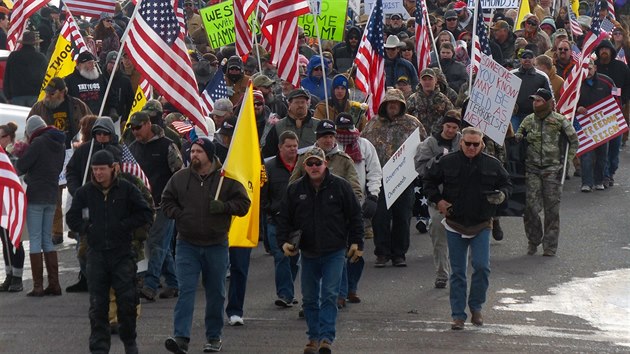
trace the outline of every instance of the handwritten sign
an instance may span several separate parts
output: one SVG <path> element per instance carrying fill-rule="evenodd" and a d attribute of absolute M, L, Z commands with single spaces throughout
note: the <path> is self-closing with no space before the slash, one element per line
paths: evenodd
<path fill-rule="evenodd" d="M 408 11 L 404 8 L 403 4 L 403 0 L 382 0 L 383 8 L 383 14 L 402 14 L 404 18 L 408 17 Z M 371 14 L 374 4 L 376 0 L 365 0 L 364 7 L 364 13 Z"/>
<path fill-rule="evenodd" d="M 486 55 L 481 54 L 481 59 L 480 68 L 472 88 L 469 102 L 467 106 L 466 113 L 463 119 L 473 126 L 478 128 L 486 135 L 499 144 L 503 145 L 504 140 L 521 84 L 521 79 L 510 73 L 509 71 Z"/>
<path fill-rule="evenodd" d="M 579 144 L 577 155 L 578 156 L 594 149 L 612 139 L 628 131 L 628 127 L 621 110 L 618 104 L 612 96 L 598 102 L 591 106 L 587 107 L 587 114 L 575 116 L 581 128 L 577 131 Z"/>
<path fill-rule="evenodd" d="M 234 19 L 233 0 L 229 0 L 218 4 L 200 9 L 199 13 L 202 18 L 205 29 L 208 37 L 209 43 L 212 48 L 218 48 L 235 42 L 235 28 Z M 250 24 L 250 28 L 253 28 L 256 33 L 259 33 L 259 28 L 255 18 L 255 13 L 254 11 L 248 20 Z"/>
<path fill-rule="evenodd" d="M 322 0 L 318 9 L 320 15 L 307 14 L 298 17 L 298 25 L 303 28 L 306 36 L 316 38 L 317 36 L 317 27 L 319 30 L 321 39 L 339 41 L 343 41 L 345 26 L 345 22 L 347 10 L 347 0 Z"/>
<path fill-rule="evenodd" d="M 419 129 L 416 129 L 398 149 L 383 167 L 383 185 L 386 201 L 387 208 L 389 209 L 406 188 L 411 184 L 418 174 L 415 169 L 414 158 L 418 147 L 420 143 Z"/>

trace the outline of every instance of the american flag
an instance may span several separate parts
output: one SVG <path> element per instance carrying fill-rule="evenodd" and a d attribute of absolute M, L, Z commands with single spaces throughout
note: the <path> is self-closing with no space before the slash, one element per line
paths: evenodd
<path fill-rule="evenodd" d="M 420 72 L 429 66 L 431 46 L 430 36 L 431 26 L 427 19 L 427 10 L 425 4 L 425 0 L 416 0 L 416 7 L 414 15 L 416 24 L 415 27 L 415 42 L 418 64 L 418 72 Z"/>
<path fill-rule="evenodd" d="M 616 17 L 614 5 L 614 1 L 612 0 L 607 0 L 608 7 L 608 11 L 612 19 L 616 19 Z"/>
<path fill-rule="evenodd" d="M 577 156 L 581 155 L 614 138 L 628 131 L 628 127 L 620 107 L 618 103 L 612 95 L 587 108 L 587 114 L 581 115 L 576 115 L 576 119 L 582 128 L 577 132 L 579 145 L 578 144 Z M 616 115 L 616 128 L 612 128 L 610 124 L 603 124 L 601 122 L 612 115 Z M 607 137 L 596 142 L 592 137 L 597 136 L 602 132 L 606 132 Z"/>
<path fill-rule="evenodd" d="M 186 24 L 184 11 L 183 6 L 183 0 L 177 1 L 179 0 L 175 0 L 175 15 L 180 26 L 180 29 L 184 36 L 188 35 L 187 34 L 187 28 Z"/>
<path fill-rule="evenodd" d="M 236 51 L 237 55 L 242 57 L 248 54 L 252 48 L 252 34 L 248 20 L 250 16 L 255 9 L 257 4 L 257 0 L 234 0 L 234 15 Z"/>
<path fill-rule="evenodd" d="M 145 185 L 150 191 L 151 189 L 149 180 L 136 160 L 128 148 L 126 144 L 122 143 L 121 145 L 122 149 L 122 164 L 121 168 L 122 172 L 129 173 L 139 178 Z"/>
<path fill-rule="evenodd" d="M 606 31 L 604 32 L 611 34 L 615 26 L 608 18 L 604 18 L 601 22 L 601 23 L 600 27 L 602 31 Z"/>
<path fill-rule="evenodd" d="M 147 99 L 151 99 L 151 87 L 149 83 L 146 79 L 143 78 L 139 85 L 144 94 Z"/>
<path fill-rule="evenodd" d="M 137 15 L 129 25 L 128 50 L 131 59 L 137 68 L 149 82 L 155 88 L 180 112 L 189 118 L 207 134 L 207 129 L 203 121 L 203 113 L 201 105 L 201 99 L 198 94 L 196 81 L 189 56 L 187 52 L 182 33 L 171 0 L 146 0 L 141 2 L 140 8 Z"/>
<path fill-rule="evenodd" d="M 477 72 L 480 66 L 481 56 L 480 52 L 491 58 L 492 56 L 491 50 L 488 37 L 487 32 L 486 26 L 483 19 L 483 11 L 481 6 L 481 2 L 482 1 L 478 0 L 476 9 L 477 21 L 475 30 L 473 34 L 473 43 L 471 61 L 471 65 L 473 69 L 473 72 Z"/>
<path fill-rule="evenodd" d="M 384 53 L 383 26 L 383 9 L 382 0 L 376 0 L 373 7 L 370 17 L 362 37 L 354 63 L 356 64 L 357 69 L 355 83 L 357 88 L 362 91 L 367 95 L 370 95 L 369 100 L 368 119 L 377 115 L 378 109 L 384 97 L 385 91 Z"/>
<path fill-rule="evenodd" d="M 81 15 L 93 18 L 98 18 L 102 12 L 107 13 L 113 15 L 115 11 L 116 0 L 62 0 L 68 10 L 70 10 L 73 14 L 77 15 Z"/>
<path fill-rule="evenodd" d="M 299 86 L 298 46 L 298 35 L 297 20 L 298 16 L 311 12 L 307 0 L 276 0 L 270 3 L 261 29 L 263 34 L 271 46 L 270 57 L 270 62 L 278 68 L 278 76 L 282 79 L 289 82 L 295 87 Z"/>
<path fill-rule="evenodd" d="M 577 20 L 575 13 L 573 13 L 571 6 L 567 6 L 569 16 L 571 31 L 574 37 L 583 35 L 583 32 L 581 26 Z"/>
<path fill-rule="evenodd" d="M 185 134 L 193 129 L 193 126 L 189 122 L 176 120 L 171 123 L 177 132 L 181 134 Z"/>
<path fill-rule="evenodd" d="M 72 43 L 76 50 L 73 50 L 74 54 L 74 59 L 76 60 L 79 54 L 88 50 L 87 46 L 81 34 L 75 21 L 73 16 L 69 13 L 67 13 L 65 22 L 62 27 L 61 32 L 62 36 Z"/>
<path fill-rule="evenodd" d="M 573 60 L 577 63 L 579 63 L 581 59 L 581 52 L 580 50 L 574 42 L 571 46 L 571 56 Z"/>
<path fill-rule="evenodd" d="M 13 166 L 8 156 L 0 145 L 0 199 L 2 200 L 0 218 L 0 226 L 4 228 L 8 231 L 9 237 L 13 245 L 17 248 L 20 244 L 22 231 L 24 225 L 26 214 L 27 202 L 24 190 Z"/>
<path fill-rule="evenodd" d="M 580 87 L 588 72 L 588 67 L 590 59 L 590 55 L 601 41 L 607 37 L 607 34 L 601 30 L 601 22 L 598 17 L 593 18 L 590 31 L 586 34 L 583 43 L 582 53 L 585 53 L 576 63 L 566 79 L 560 92 L 560 97 L 557 101 L 557 111 L 562 114 L 570 120 L 572 120 L 580 95 Z M 601 4 L 597 1 L 594 13 L 598 13 Z"/>
<path fill-rule="evenodd" d="M 11 22 L 7 34 L 7 48 L 11 51 L 17 50 L 20 47 L 17 41 L 21 39 L 28 20 L 32 15 L 47 4 L 49 0 L 16 0 L 13 9 L 11 17 Z"/>
<path fill-rule="evenodd" d="M 625 52 L 623 48 L 621 48 L 618 53 L 616 59 L 623 62 L 623 63 L 628 64 L 626 57 Z"/>
<path fill-rule="evenodd" d="M 208 83 L 202 93 L 201 97 L 203 101 L 203 105 L 208 115 L 213 110 L 214 102 L 219 99 L 228 97 L 227 85 L 226 84 L 223 72 L 223 66 L 221 65 L 217 70 L 214 76 Z"/>

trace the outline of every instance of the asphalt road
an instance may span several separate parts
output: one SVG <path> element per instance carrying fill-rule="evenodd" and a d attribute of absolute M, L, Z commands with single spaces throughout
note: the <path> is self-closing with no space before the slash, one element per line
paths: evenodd
<path fill-rule="evenodd" d="M 587 194 L 579 192 L 580 183 L 575 177 L 566 182 L 561 209 L 561 237 L 557 257 L 527 256 L 525 237 L 521 218 L 502 218 L 506 236 L 502 242 L 492 241 L 490 287 L 484 313 L 485 326 L 476 328 L 468 322 L 464 331 L 450 331 L 450 312 L 447 290 L 433 289 L 434 275 L 429 237 L 412 230 L 412 239 L 407 268 L 374 269 L 373 242 L 366 243 L 366 266 L 359 291 L 363 303 L 350 305 L 339 313 L 334 351 L 338 353 L 589 353 L 626 353 L 630 352 L 630 203 L 630 155 L 628 147 L 621 155 L 621 167 L 616 177 L 617 185 L 611 189 Z M 26 279 L 24 293 L 0 293 L 0 353 L 84 353 L 88 351 L 88 294 L 64 294 L 60 297 L 30 298 L 24 296 L 33 283 Z M 273 259 L 259 246 L 252 254 L 244 317 L 245 326 L 224 328 L 223 353 L 301 353 L 306 340 L 304 320 L 298 319 L 298 308 L 278 309 L 274 305 Z M 172 312 L 176 300 L 159 300 L 142 306 L 142 314 L 138 322 L 138 343 L 142 353 L 165 353 L 163 342 L 172 331 Z M 73 253 L 74 241 L 68 239 L 60 248 L 60 277 L 64 288 L 75 281 L 77 266 Z M 201 353 L 204 342 L 203 313 L 203 296 L 200 290 L 197 298 L 190 353 Z M 112 353 L 124 352 L 119 340 L 115 335 L 112 339 Z M 30 266 L 27 261 L 25 273 L 30 279 Z"/>

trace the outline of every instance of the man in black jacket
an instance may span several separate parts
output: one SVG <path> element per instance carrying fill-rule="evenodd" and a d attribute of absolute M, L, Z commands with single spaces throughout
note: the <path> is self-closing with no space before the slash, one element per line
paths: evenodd
<path fill-rule="evenodd" d="M 445 155 L 432 165 L 423 177 L 424 191 L 431 202 L 436 204 L 440 213 L 445 216 L 443 223 L 446 229 L 451 270 L 450 285 L 450 302 L 453 322 L 451 328 L 455 330 L 462 330 L 467 316 L 465 310 L 468 303 L 472 316 L 471 321 L 476 326 L 483 325 L 481 310 L 486 298 L 490 272 L 489 261 L 489 240 L 492 224 L 492 220 L 497 208 L 509 195 L 512 188 L 507 171 L 503 167 L 500 161 L 484 153 L 483 133 L 477 128 L 468 127 L 463 130 L 459 151 Z M 467 283 L 466 279 L 469 248 L 471 254 L 473 270 L 469 295 L 467 298 Z"/>
<path fill-rule="evenodd" d="M 48 61 L 45 56 L 38 52 L 36 48 L 43 41 L 37 38 L 36 33 L 31 31 L 25 31 L 22 38 L 19 42 L 23 46 L 18 50 L 11 53 L 7 60 L 5 69 L 3 90 L 6 97 L 12 104 L 30 107 L 34 105 L 40 92 L 42 80 L 46 71 Z"/>
<path fill-rule="evenodd" d="M 110 288 L 114 288 L 118 312 L 119 334 L 124 344 L 126 354 L 138 353 L 136 342 L 136 307 L 138 300 L 136 293 L 136 265 L 131 243 L 133 231 L 137 228 L 152 222 L 153 212 L 138 189 L 127 181 L 118 178 L 115 172 L 114 157 L 109 151 L 101 150 L 94 154 L 91 164 L 92 174 L 92 181 L 77 190 L 70 209 L 67 214 L 67 222 L 71 229 L 87 235 L 88 251 L 87 264 L 90 298 L 90 308 L 89 313 L 91 328 L 89 343 L 90 352 L 109 352 L 111 343 L 110 339 L 110 326 L 108 318 Z"/>
<path fill-rule="evenodd" d="M 525 116 L 533 113 L 533 108 L 529 98 L 532 95 L 536 93 L 539 88 L 543 88 L 553 92 L 547 75 L 534 67 L 534 59 L 535 55 L 532 51 L 527 49 L 522 52 L 520 60 L 521 64 L 520 68 L 513 70 L 510 72 L 522 80 L 521 86 L 516 101 L 518 110 L 511 118 L 512 126 L 515 132 L 520 125 Z"/>
<path fill-rule="evenodd" d="M 302 256 L 302 271 L 301 275 L 304 313 L 308 328 L 307 333 L 309 341 L 303 352 L 308 354 L 321 353 L 330 353 L 332 344 L 336 334 L 335 325 L 337 314 L 337 302 L 347 245 L 351 245 L 347 255 L 354 263 L 363 255 L 363 224 L 361 208 L 349 182 L 329 172 L 324 151 L 316 146 L 305 153 L 304 164 L 306 175 L 289 185 L 278 215 L 277 241 L 286 256 L 296 256 L 299 249 Z M 302 235 L 297 243 L 292 236 L 297 230 Z"/>
<path fill-rule="evenodd" d="M 78 98 L 85 103 L 94 114 L 99 114 L 101 106 L 104 96 L 107 84 L 105 77 L 99 71 L 96 66 L 96 59 L 90 52 L 82 52 L 77 58 L 75 71 L 64 78 L 68 95 Z M 104 108 L 104 114 L 109 114 L 108 106 Z"/>

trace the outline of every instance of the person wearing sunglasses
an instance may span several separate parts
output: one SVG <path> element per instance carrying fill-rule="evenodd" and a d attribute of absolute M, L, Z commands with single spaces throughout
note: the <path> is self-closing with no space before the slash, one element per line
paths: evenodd
<path fill-rule="evenodd" d="M 384 46 L 385 50 L 385 76 L 386 78 L 385 87 L 394 87 L 399 76 L 407 76 L 411 81 L 412 87 L 416 87 L 418 83 L 418 77 L 417 72 L 412 63 L 400 56 L 401 48 L 405 47 L 405 43 L 400 41 L 398 37 L 394 35 L 389 35 Z"/>
<path fill-rule="evenodd" d="M 549 37 L 545 32 L 541 30 L 539 26 L 540 22 L 536 16 L 531 14 L 527 14 L 521 24 L 521 28 L 513 33 L 518 37 L 523 37 L 528 43 L 536 45 L 538 53 L 544 53 L 551 48 L 551 41 Z"/>
<path fill-rule="evenodd" d="M 277 221 L 277 241 L 286 256 L 294 256 L 300 253 L 302 262 L 301 281 L 304 313 L 307 325 L 308 340 L 303 353 L 311 354 L 332 352 L 332 344 L 336 337 L 336 321 L 338 310 L 337 304 L 343 268 L 347 258 L 352 262 L 359 262 L 363 254 L 363 243 L 364 233 L 361 207 L 351 183 L 330 171 L 326 153 L 320 147 L 313 147 L 300 158 L 298 163 L 305 174 L 295 182 L 289 185 L 282 200 Z M 296 231 L 301 232 L 298 243 L 292 241 L 292 236 Z M 350 168 L 355 169 L 349 157 Z M 331 127 L 326 130 L 334 129 L 334 123 Z"/>
<path fill-rule="evenodd" d="M 357 27 L 351 25 L 346 32 L 344 39 L 344 43 L 334 48 L 332 53 L 334 59 L 333 66 L 336 71 L 340 73 L 347 72 L 352 67 L 353 61 L 356 56 L 362 35 L 362 31 Z"/>
<path fill-rule="evenodd" d="M 543 256 L 553 257 L 557 253 L 559 234 L 560 202 L 562 190 L 561 178 L 564 165 L 565 143 L 569 142 L 568 157 L 569 161 L 574 157 L 578 146 L 578 138 L 575 130 L 571 123 L 562 115 L 553 111 L 554 105 L 551 91 L 544 89 L 540 89 L 530 96 L 534 112 L 526 117 L 514 136 L 519 140 L 526 139 L 527 147 L 525 163 L 526 169 L 526 203 L 523 220 L 528 243 L 527 254 L 534 255 L 537 251 L 539 244 L 543 246 Z M 543 225 L 539 213 L 544 210 L 544 223 Z"/>
<path fill-rule="evenodd" d="M 423 179 L 424 191 L 431 203 L 434 203 L 444 219 L 442 223 L 446 230 L 450 267 L 450 300 L 452 323 L 451 330 L 463 330 L 467 319 L 466 306 L 468 305 L 471 315 L 471 323 L 476 326 L 483 326 L 482 308 L 485 302 L 489 283 L 490 267 L 489 259 L 490 253 L 490 239 L 492 220 L 498 206 L 509 198 L 512 188 L 508 173 L 500 161 L 482 152 L 484 148 L 483 134 L 478 128 L 468 127 L 463 129 L 458 151 L 444 155 L 433 163 L 424 174 Z M 469 288 L 467 280 L 468 251 L 471 255 L 473 271 Z"/>
<path fill-rule="evenodd" d="M 574 66 L 577 62 L 575 60 L 572 55 L 572 44 L 567 40 L 561 40 L 557 45 L 556 52 L 555 50 L 554 64 L 556 68 L 556 73 L 561 77 L 566 80 Z"/>
<path fill-rule="evenodd" d="M 535 93 L 538 89 L 542 88 L 551 91 L 551 85 L 547 76 L 541 71 L 534 67 L 534 52 L 528 49 L 522 50 L 520 61 L 521 67 L 510 72 L 522 80 L 521 86 L 517 98 L 517 111 L 512 115 L 511 124 L 516 131 L 525 117 L 526 116 L 534 112 L 531 102 L 529 102 L 529 97 Z"/>

